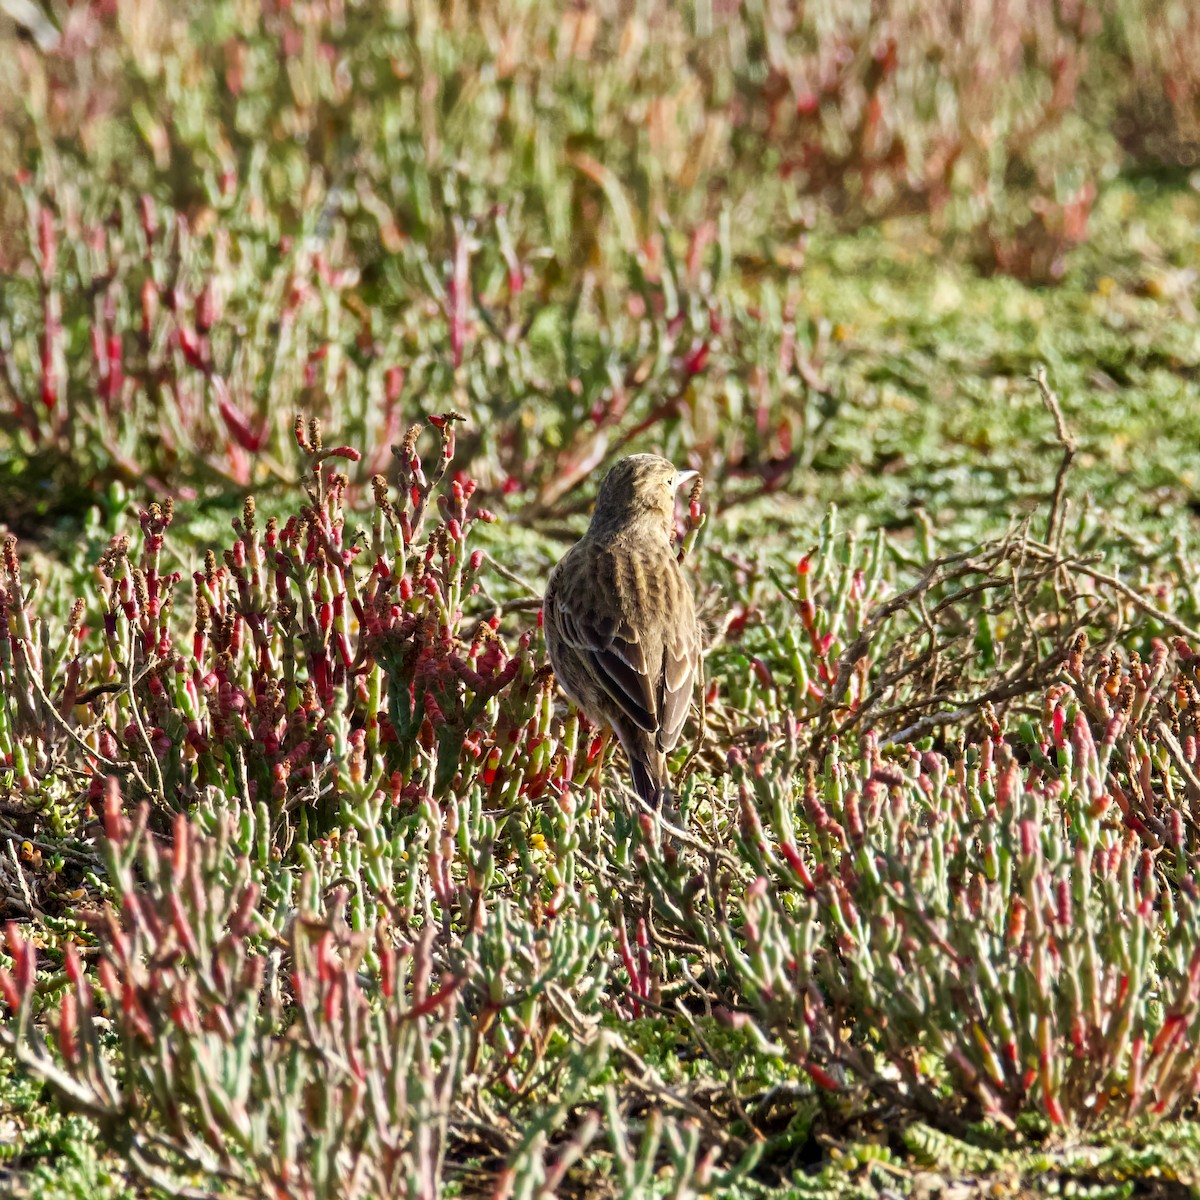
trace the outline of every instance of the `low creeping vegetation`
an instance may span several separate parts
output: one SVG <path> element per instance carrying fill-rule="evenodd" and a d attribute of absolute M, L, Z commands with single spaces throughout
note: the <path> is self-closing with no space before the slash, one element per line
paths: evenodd
<path fill-rule="evenodd" d="M 531 599 L 516 594 L 516 575 L 473 544 L 494 515 L 474 505 L 474 482 L 449 470 L 460 417 L 451 412 L 407 433 L 362 511 L 339 470 L 354 448 L 325 448 L 317 425 L 296 422 L 303 485 L 293 512 L 266 521 L 247 500 L 230 548 L 187 576 L 171 548 L 172 505 L 153 505 L 83 573 L 66 628 L 42 616 L 12 538 L 4 544 L 0 708 L 6 897 L 23 911 L 4 935 L 2 1055 L 121 1151 L 135 1175 L 172 1193 L 208 1187 L 292 1197 L 582 1194 L 687 1195 L 792 1183 L 832 1194 L 840 1176 L 803 1173 L 812 1138 L 860 1125 L 866 1097 L 886 1114 L 894 1149 L 939 1161 L 973 1155 L 1078 1173 L 1088 1136 L 1134 1130 L 1152 1145 L 1193 1109 L 1200 1086 L 1200 912 L 1194 879 L 1200 797 L 1200 636 L 1189 629 L 1189 581 L 1168 575 L 1131 584 L 1071 545 L 1087 532 L 1052 512 L 1046 542 L 1026 523 L 1002 539 L 948 556 L 840 534 L 832 514 L 810 554 L 756 575 L 715 543 L 687 559 L 713 581 L 703 743 L 678 755 L 684 828 L 670 829 L 614 787 L 593 732 L 556 700 Z M 1102 1165 L 1112 1181 L 1134 1170 L 1132 1151 Z"/>

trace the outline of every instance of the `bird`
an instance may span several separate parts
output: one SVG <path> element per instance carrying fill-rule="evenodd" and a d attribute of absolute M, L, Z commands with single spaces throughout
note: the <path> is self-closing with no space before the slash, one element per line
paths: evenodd
<path fill-rule="evenodd" d="M 697 473 L 677 470 L 670 461 L 656 454 L 637 454 L 620 459 L 601 482 L 588 530 L 551 571 L 543 599 L 543 626 L 551 666 L 562 689 L 592 722 L 614 732 L 628 758 L 633 788 L 644 803 L 658 811 L 671 792 L 666 757 L 678 741 L 691 701 L 700 658 L 701 638 L 692 593 L 673 548 L 675 493 Z"/>

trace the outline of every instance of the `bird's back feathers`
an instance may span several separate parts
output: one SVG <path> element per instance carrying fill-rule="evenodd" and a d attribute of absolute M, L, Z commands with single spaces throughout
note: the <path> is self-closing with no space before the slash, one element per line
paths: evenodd
<path fill-rule="evenodd" d="M 629 758 L 634 788 L 645 802 L 657 808 L 669 786 L 665 755 L 678 743 L 692 695 L 700 649 L 699 631 L 691 592 L 675 558 L 666 528 L 642 519 L 643 505 L 624 526 L 610 515 L 599 529 L 593 529 L 570 550 L 551 574 L 544 601 L 544 626 L 551 663 L 563 688 L 591 718 L 614 728 Z"/>

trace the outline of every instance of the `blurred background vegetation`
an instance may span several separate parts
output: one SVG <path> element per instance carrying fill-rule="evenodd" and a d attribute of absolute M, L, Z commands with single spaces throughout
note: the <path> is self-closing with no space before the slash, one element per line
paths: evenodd
<path fill-rule="evenodd" d="M 933 1196 L 965 1187 L 1042 1186 L 1124 1196 L 1200 1181 L 1194 1119 L 1200 1086 L 1200 727 L 1200 538 L 1200 7 L 1187 0 L 580 0 L 213 0 L 0 0 L 0 527 L 9 534 L 0 564 L 0 913 L 13 921 L 0 949 L 0 1143 L 13 1147 L 0 1183 L 31 1195 L 513 1195 Z M 706 476 L 687 561 L 708 629 L 707 734 L 680 796 L 691 841 L 661 836 L 601 779 L 593 736 L 551 693 L 535 614 L 546 570 L 581 529 L 605 466 L 637 450 L 658 450 Z"/>
<path fill-rule="evenodd" d="M 1196 180 L 1200 164 L 1200 14 L 1184 0 L 1029 3 L 669 3 L 120 4 L 8 5 L 0 17 L 1 55 L 0 356 L 8 504 L 69 508 L 112 479 L 186 497 L 286 479 L 292 411 L 302 410 L 371 452 L 358 477 L 365 480 L 414 414 L 458 408 L 471 418 L 459 460 L 526 516 L 577 503 L 575 486 L 622 449 L 656 446 L 722 475 L 726 500 L 778 489 L 817 499 L 807 518 L 850 491 L 873 521 L 902 521 L 905 506 L 1000 508 L 1037 485 L 1028 449 L 1041 409 L 1024 380 L 1034 361 L 1048 361 L 1086 451 L 1087 480 L 1143 512 L 1191 496 L 1185 449 L 1196 443 L 1194 295 Z"/>

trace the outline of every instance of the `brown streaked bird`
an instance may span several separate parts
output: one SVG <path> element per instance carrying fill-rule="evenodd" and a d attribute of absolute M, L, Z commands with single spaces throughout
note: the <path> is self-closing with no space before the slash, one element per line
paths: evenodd
<path fill-rule="evenodd" d="M 665 755 L 676 745 L 691 701 L 700 653 L 700 635 L 692 595 L 672 547 L 676 489 L 697 473 L 677 470 L 665 457 L 641 453 L 618 460 L 601 484 L 588 530 L 555 567 L 548 580 L 543 605 L 544 628 L 551 664 L 562 688 L 593 722 L 613 729 L 628 756 L 635 792 L 649 805 L 658 808 L 670 789 Z"/>

